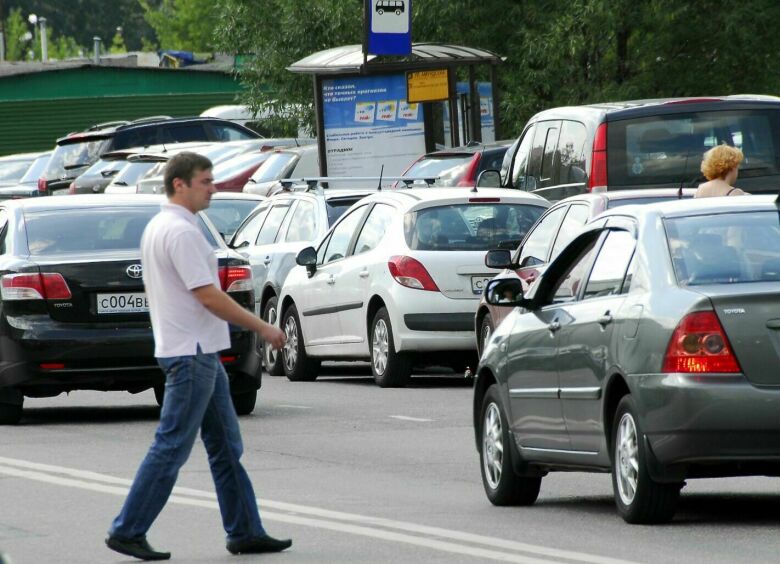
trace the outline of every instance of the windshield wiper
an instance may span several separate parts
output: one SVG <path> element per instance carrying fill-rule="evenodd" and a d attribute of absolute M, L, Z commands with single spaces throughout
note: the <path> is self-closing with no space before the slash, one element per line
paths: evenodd
<path fill-rule="evenodd" d="M 64 170 L 71 170 L 79 168 L 89 167 L 91 163 L 80 163 L 76 164 L 71 164 L 63 166 Z"/>

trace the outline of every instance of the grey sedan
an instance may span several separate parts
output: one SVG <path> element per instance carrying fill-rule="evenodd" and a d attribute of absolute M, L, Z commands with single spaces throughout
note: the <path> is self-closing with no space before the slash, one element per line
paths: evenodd
<path fill-rule="evenodd" d="M 552 470 L 611 472 L 618 513 L 629 523 L 654 523 L 672 520 L 685 479 L 751 475 L 780 475 L 780 213 L 775 197 L 751 196 L 673 202 L 615 209 L 594 220 L 562 252 L 524 296 L 518 278 L 494 279 L 485 290 L 488 303 L 517 306 L 490 338 L 477 371 L 474 400 L 474 423 L 485 491 L 495 505 L 531 505 L 537 498 L 542 477 Z"/>

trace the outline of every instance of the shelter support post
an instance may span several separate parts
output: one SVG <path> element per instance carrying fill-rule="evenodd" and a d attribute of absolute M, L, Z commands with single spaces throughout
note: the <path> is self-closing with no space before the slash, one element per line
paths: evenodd
<path fill-rule="evenodd" d="M 326 177 L 328 173 L 327 171 L 326 144 L 325 136 L 322 91 L 322 79 L 320 75 L 315 74 L 313 78 L 315 108 L 316 124 L 316 136 L 318 140 L 318 160 L 320 176 Z"/>
<path fill-rule="evenodd" d="M 494 129 L 494 133 L 496 141 L 503 139 L 501 128 L 500 109 L 500 92 L 498 86 L 498 70 L 497 65 L 491 64 L 490 69 L 491 79 L 492 105 Z"/>
<path fill-rule="evenodd" d="M 450 119 L 451 145 L 452 147 L 456 147 L 460 145 L 459 132 L 458 107 L 457 99 L 456 82 L 457 78 L 454 68 L 450 66 L 447 70 L 448 72 L 449 94 L 449 99 L 448 99 Z"/>
<path fill-rule="evenodd" d="M 475 73 L 475 69 L 474 65 L 469 65 L 469 97 L 470 137 L 468 141 L 482 142 L 481 127 L 481 121 L 480 100 Z"/>
<path fill-rule="evenodd" d="M 434 103 L 426 102 L 422 104 L 425 144 L 425 152 L 428 153 L 436 150 L 436 145 L 434 127 Z"/>

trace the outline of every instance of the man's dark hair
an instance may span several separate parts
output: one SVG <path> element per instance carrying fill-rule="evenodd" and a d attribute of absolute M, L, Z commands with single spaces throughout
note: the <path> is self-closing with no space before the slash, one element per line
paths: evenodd
<path fill-rule="evenodd" d="M 171 158 L 167 163 L 164 172 L 164 184 L 167 197 L 173 196 L 175 192 L 173 185 L 174 178 L 181 178 L 185 183 L 189 184 L 195 174 L 201 171 L 213 168 L 212 162 L 205 156 L 192 152 L 181 152 Z"/>

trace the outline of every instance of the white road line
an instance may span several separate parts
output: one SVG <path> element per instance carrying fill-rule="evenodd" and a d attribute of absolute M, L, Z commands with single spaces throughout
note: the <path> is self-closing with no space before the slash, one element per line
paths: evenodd
<path fill-rule="evenodd" d="M 365 536 L 426 547 L 437 550 L 501 561 L 540 564 L 549 564 L 550 560 L 541 560 L 494 549 L 501 549 L 550 558 L 557 562 L 561 559 L 594 564 L 632 564 L 628 561 L 530 544 L 405 522 L 334 511 L 313 507 L 262 499 L 258 499 L 263 517 L 267 519 Z M 93 472 L 8 458 L 0 456 L 0 474 L 122 496 L 127 493 L 131 480 Z M 193 506 L 217 508 L 215 493 L 183 487 L 175 487 L 170 500 L 175 503 Z M 487 546 L 491 549 L 482 549 L 446 541 L 383 530 L 388 529 L 454 541 Z M 269 508 L 285 512 L 268 511 Z"/>
<path fill-rule="evenodd" d="M 407 416 L 399 415 L 391 415 L 388 417 L 400 420 L 418 422 L 429 422 L 433 421 L 433 419 L 423 418 L 419 418 Z"/>

